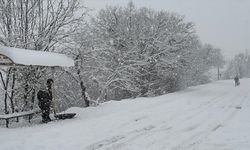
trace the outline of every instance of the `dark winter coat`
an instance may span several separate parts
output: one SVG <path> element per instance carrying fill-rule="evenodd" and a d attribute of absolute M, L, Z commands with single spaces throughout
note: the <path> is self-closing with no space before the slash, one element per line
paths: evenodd
<path fill-rule="evenodd" d="M 238 76 L 237 76 L 234 78 L 235 82 L 238 82 L 239 80 Z"/>
<path fill-rule="evenodd" d="M 37 94 L 38 101 L 38 105 L 40 109 L 45 110 L 49 109 L 52 101 L 52 96 L 49 92 L 45 91 L 39 90 Z"/>

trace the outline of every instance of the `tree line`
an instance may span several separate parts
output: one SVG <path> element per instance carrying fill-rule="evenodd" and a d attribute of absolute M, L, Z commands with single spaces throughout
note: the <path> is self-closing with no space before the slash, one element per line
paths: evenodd
<path fill-rule="evenodd" d="M 186 21 L 184 17 L 176 13 L 165 11 L 158 11 L 143 7 L 138 9 L 131 1 L 125 7 L 117 6 L 109 6 L 100 10 L 97 15 L 90 17 L 88 8 L 80 5 L 79 0 L 0 0 L 0 44 L 6 46 L 44 51 L 58 52 L 66 54 L 75 59 L 75 67 L 71 68 L 58 68 L 54 74 L 50 68 L 40 66 L 24 67 L 9 67 L 1 68 L 0 76 L 2 84 L 3 100 L 4 109 L 5 113 L 28 110 L 36 107 L 36 93 L 48 78 L 55 77 L 56 89 L 56 97 L 61 110 L 74 106 L 78 106 L 82 107 L 89 106 L 89 102 L 95 104 L 110 100 L 119 100 L 128 98 L 156 96 L 184 89 L 184 88 L 209 82 L 210 78 L 207 74 L 211 67 L 216 67 L 218 70 L 218 78 L 220 78 L 220 69 L 225 63 L 220 49 L 216 48 L 208 44 L 202 44 L 197 34 L 193 23 Z"/>
<path fill-rule="evenodd" d="M 249 78 L 250 76 L 250 55 L 248 51 L 244 52 L 246 53 L 240 53 L 236 55 L 235 56 L 232 60 L 229 61 L 224 72 L 224 78 L 227 79 L 233 79 L 237 74 L 239 77 L 240 78 Z"/>

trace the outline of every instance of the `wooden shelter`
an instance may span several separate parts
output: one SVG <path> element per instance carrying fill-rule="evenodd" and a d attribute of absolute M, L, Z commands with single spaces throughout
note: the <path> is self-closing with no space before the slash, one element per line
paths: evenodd
<path fill-rule="evenodd" d="M 20 66 L 47 66 L 52 68 L 52 72 L 56 71 L 55 70 L 55 67 L 69 67 L 74 66 L 74 60 L 71 58 L 63 54 L 49 52 L 41 51 L 30 50 L 3 46 L 0 45 L 0 66 L 4 66 L 8 67 L 13 66 L 13 67 Z M 17 118 L 20 117 L 20 114 L 11 114 L 13 115 L 1 116 L 0 115 L 0 119 L 5 119 L 6 121 L 6 127 L 8 127 L 9 119 L 13 118 Z M 31 115 L 37 112 L 37 110 L 30 112 L 29 113 L 25 112 L 25 115 Z M 53 95 L 53 101 L 55 101 L 55 97 Z M 57 114 L 54 111 L 55 115 Z"/>

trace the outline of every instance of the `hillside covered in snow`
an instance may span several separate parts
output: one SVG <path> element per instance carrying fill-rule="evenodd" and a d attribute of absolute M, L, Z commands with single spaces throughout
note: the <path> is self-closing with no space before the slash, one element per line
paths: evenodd
<path fill-rule="evenodd" d="M 77 112 L 75 119 L 55 121 L 45 124 L 40 124 L 35 121 L 30 125 L 27 126 L 20 123 L 18 128 L 16 123 L 12 123 L 12 127 L 8 129 L 1 125 L 0 132 L 0 142 L 1 140 L 0 150 L 192 150 L 250 150 L 250 94 L 249 90 L 250 84 L 250 79 L 241 79 L 241 86 L 235 87 L 233 81 L 220 81 L 205 85 L 189 88 L 184 91 L 165 95 L 160 97 L 131 99 L 120 101 L 111 101 L 96 107 L 90 107 L 86 109 L 76 108 L 69 109 L 68 112 Z"/>

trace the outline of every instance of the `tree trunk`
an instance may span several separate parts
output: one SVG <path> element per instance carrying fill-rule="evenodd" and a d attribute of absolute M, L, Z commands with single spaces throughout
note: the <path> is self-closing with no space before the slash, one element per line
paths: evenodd
<path fill-rule="evenodd" d="M 78 58 L 79 60 L 80 55 L 81 54 L 79 54 L 76 59 L 76 63 L 77 61 L 76 65 L 77 73 L 80 83 L 80 86 L 83 100 L 84 100 L 86 108 L 87 106 L 88 108 L 90 104 L 88 99 L 86 95 L 86 87 L 84 86 L 84 82 L 82 81 L 81 72 L 81 68 L 80 70 L 81 67 L 78 61 L 77 63 Z M 81 61 L 82 63 L 82 60 Z"/>
<path fill-rule="evenodd" d="M 81 72 L 79 68 L 77 71 L 77 72 L 80 82 L 80 86 L 82 94 L 82 97 L 85 103 L 85 106 L 88 107 L 89 107 L 90 103 L 89 105 L 89 101 L 86 95 L 86 87 L 85 87 L 83 82 L 81 78 Z"/>
<path fill-rule="evenodd" d="M 82 93 L 82 96 L 84 100 L 86 107 L 89 107 L 90 106 L 89 101 L 86 95 L 86 88 L 83 83 L 83 81 L 80 81 L 80 85 Z"/>
<path fill-rule="evenodd" d="M 14 100 L 14 89 L 16 80 L 15 71 L 16 70 L 13 70 L 12 75 L 12 80 L 11 93 L 10 100 L 12 112 L 13 113 L 15 112 L 15 108 L 14 105 L 15 107 L 14 103 L 13 98 Z"/>

